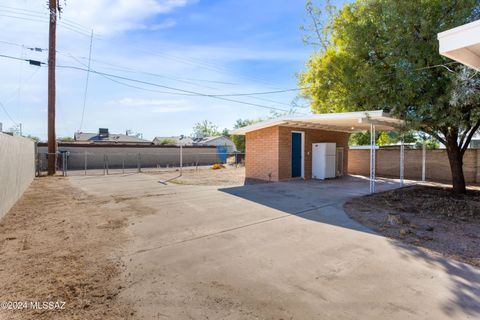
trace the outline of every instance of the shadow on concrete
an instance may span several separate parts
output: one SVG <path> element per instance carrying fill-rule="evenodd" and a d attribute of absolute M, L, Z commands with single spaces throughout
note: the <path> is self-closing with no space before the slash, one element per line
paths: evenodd
<path fill-rule="evenodd" d="M 450 291 L 453 297 L 449 301 L 442 305 L 442 309 L 448 317 L 452 317 L 457 313 L 466 314 L 477 320 L 480 316 L 480 272 L 475 267 L 446 258 L 438 254 L 430 254 L 418 247 L 404 243 L 398 240 L 395 240 L 391 242 L 399 249 L 403 259 L 408 260 L 413 257 L 422 259 L 433 268 L 442 268 L 448 274 L 451 285 Z"/>
<path fill-rule="evenodd" d="M 342 207 L 345 201 L 353 197 L 367 195 L 369 192 L 369 186 L 368 179 L 358 177 L 349 176 L 341 178 L 323 181 L 315 180 L 294 180 L 286 182 L 269 183 L 257 184 L 223 188 L 219 189 L 220 191 L 296 216 L 311 220 L 330 224 L 359 231 L 375 234 L 372 230 L 349 218 L 343 211 Z M 386 179 L 378 180 L 377 190 L 384 191 L 399 187 L 399 184 L 393 180 Z M 328 206 L 329 210 L 321 210 Z"/>
<path fill-rule="evenodd" d="M 333 180 L 321 181 L 309 180 L 259 184 L 225 188 L 220 189 L 220 191 L 299 217 L 357 231 L 380 235 L 367 227 L 349 218 L 343 209 L 344 202 L 350 198 L 369 194 L 369 188 L 368 179 L 351 176 Z M 474 267 L 448 259 L 436 254 L 430 254 L 422 249 L 396 240 L 390 241 L 400 252 L 404 260 L 413 259 L 421 259 L 433 267 L 444 269 L 450 278 L 453 298 L 442 306 L 443 310 L 447 316 L 451 316 L 460 311 L 472 316 L 472 319 L 480 317 L 480 271 Z M 398 180 L 380 179 L 377 185 L 377 191 L 381 192 L 400 187 Z"/>

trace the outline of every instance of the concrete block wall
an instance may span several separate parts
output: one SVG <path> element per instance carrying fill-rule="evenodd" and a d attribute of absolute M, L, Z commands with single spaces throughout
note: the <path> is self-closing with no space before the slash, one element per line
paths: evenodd
<path fill-rule="evenodd" d="M 0 219 L 4 216 L 22 195 L 34 179 L 35 175 L 35 143 L 30 139 L 17 136 L 11 136 L 6 134 L 0 133 Z"/>
<path fill-rule="evenodd" d="M 245 163 L 247 179 L 253 179 L 275 181 L 291 179 L 291 131 L 301 131 L 305 133 L 305 179 L 311 179 L 312 173 L 312 144 L 320 142 L 333 142 L 337 143 L 337 147 L 344 147 L 344 174 L 348 173 L 348 145 L 349 133 L 338 132 L 291 127 L 275 126 L 251 132 L 246 134 L 246 158 Z"/>
<path fill-rule="evenodd" d="M 426 180 L 432 181 L 447 182 L 451 181 L 451 172 L 446 150 L 427 150 L 426 159 Z M 400 167 L 400 152 L 398 149 L 392 150 L 381 150 L 377 150 L 376 161 L 376 174 L 380 177 L 399 177 Z M 464 174 L 467 183 L 480 183 L 480 149 L 468 149 L 464 156 Z M 422 175 L 422 150 L 405 150 L 405 162 L 404 166 L 406 179 L 420 180 Z M 355 174 L 369 176 L 369 150 L 349 150 L 349 154 L 348 169 L 351 174 Z"/>
<path fill-rule="evenodd" d="M 107 156 L 109 168 L 121 168 L 124 164 L 126 168 L 137 168 L 139 158 L 142 168 L 153 168 L 159 166 L 163 167 L 168 166 L 179 166 L 180 162 L 180 147 L 150 146 L 139 147 L 137 146 L 102 146 L 60 145 L 57 149 L 61 152 L 68 151 L 69 153 L 67 165 L 69 170 L 83 170 L 85 167 L 85 156 L 87 159 L 87 169 L 102 169 L 104 165 L 104 160 Z M 184 166 L 195 164 L 202 165 L 208 165 L 216 163 L 220 160 L 218 156 L 216 147 L 183 147 L 183 162 Z M 38 149 L 39 155 L 39 164 L 41 170 L 46 170 L 47 161 L 46 157 L 47 147 L 41 145 Z"/>

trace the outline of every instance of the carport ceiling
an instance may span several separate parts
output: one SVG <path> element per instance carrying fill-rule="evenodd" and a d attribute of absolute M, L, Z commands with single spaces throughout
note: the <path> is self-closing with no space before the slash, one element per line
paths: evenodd
<path fill-rule="evenodd" d="M 241 128 L 235 129 L 230 133 L 234 135 L 243 135 L 249 132 L 254 131 L 273 126 L 284 126 L 311 129 L 318 129 L 331 131 L 350 132 L 356 132 L 370 130 L 371 125 L 374 124 L 377 130 L 398 130 L 404 123 L 404 121 L 393 117 L 380 110 L 376 111 L 370 111 L 322 114 L 315 114 L 303 116 L 292 115 L 261 122 Z"/>
<path fill-rule="evenodd" d="M 439 33 L 437 37 L 439 41 L 439 51 L 441 55 L 448 57 L 472 68 L 480 71 L 480 19 L 471 23 Z"/>

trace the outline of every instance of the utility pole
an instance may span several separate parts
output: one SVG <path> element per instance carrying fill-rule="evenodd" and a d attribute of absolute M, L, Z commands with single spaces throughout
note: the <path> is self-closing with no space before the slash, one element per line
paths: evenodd
<path fill-rule="evenodd" d="M 49 13 L 50 17 L 49 22 L 49 41 L 48 64 L 48 175 L 54 175 L 56 171 L 56 160 L 57 156 L 56 151 L 55 116 L 55 103 L 56 96 L 55 79 L 56 57 L 56 33 L 57 11 L 57 0 L 49 0 Z"/>

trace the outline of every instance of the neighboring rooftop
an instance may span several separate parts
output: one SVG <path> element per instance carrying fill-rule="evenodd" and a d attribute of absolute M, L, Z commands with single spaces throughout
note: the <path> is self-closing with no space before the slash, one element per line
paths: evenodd
<path fill-rule="evenodd" d="M 154 144 L 166 144 L 183 145 L 181 146 L 190 145 L 198 145 L 207 144 L 215 140 L 220 139 L 228 139 L 227 137 L 221 136 L 196 137 L 193 137 L 182 135 L 178 136 L 162 137 L 155 137 L 153 141 Z"/>
<path fill-rule="evenodd" d="M 81 142 L 104 143 L 133 143 L 150 144 L 151 142 L 147 140 L 135 136 L 124 134 L 113 134 L 108 132 L 110 131 L 106 128 L 99 128 L 99 133 L 93 133 L 77 132 L 74 134 L 74 138 L 75 142 Z"/>

